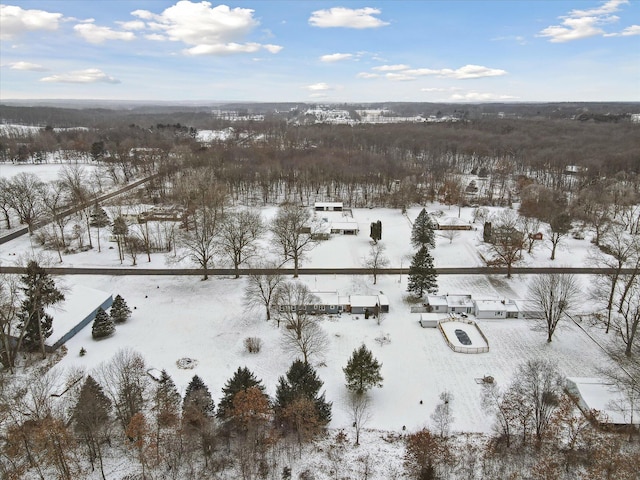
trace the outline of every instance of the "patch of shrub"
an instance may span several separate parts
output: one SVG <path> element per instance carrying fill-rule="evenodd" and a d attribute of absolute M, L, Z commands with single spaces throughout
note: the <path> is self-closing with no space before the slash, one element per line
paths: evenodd
<path fill-rule="evenodd" d="M 259 353 L 261 349 L 262 345 L 262 342 L 260 338 L 256 337 L 249 337 L 245 338 L 244 343 L 246 350 L 250 353 Z"/>

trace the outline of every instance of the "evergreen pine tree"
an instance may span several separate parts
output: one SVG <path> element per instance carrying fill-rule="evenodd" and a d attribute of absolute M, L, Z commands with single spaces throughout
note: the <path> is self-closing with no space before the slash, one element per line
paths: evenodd
<path fill-rule="evenodd" d="M 102 228 L 110 224 L 109 218 L 105 210 L 96 202 L 93 210 L 90 216 L 90 226 Z"/>
<path fill-rule="evenodd" d="M 103 478 L 105 478 L 104 474 L 101 449 L 100 445 L 104 440 L 106 435 L 104 430 L 108 422 L 112 404 L 110 399 L 107 397 L 99 383 L 94 380 L 92 376 L 88 375 L 80 391 L 77 402 L 73 409 L 73 419 L 75 431 L 80 435 L 88 449 L 89 459 L 93 468 L 94 462 L 97 457 Z"/>
<path fill-rule="evenodd" d="M 107 397 L 99 383 L 90 375 L 88 375 L 81 389 L 75 406 L 73 410 L 73 418 L 76 430 L 83 435 L 88 434 L 94 436 L 96 429 L 103 425 L 108 421 L 111 408 L 111 400 Z"/>
<path fill-rule="evenodd" d="M 189 423 L 195 426 L 200 425 L 204 419 L 213 415 L 214 411 L 214 404 L 212 397 L 208 388 L 203 381 L 198 375 L 194 375 L 186 390 L 183 405 L 183 418 Z"/>
<path fill-rule="evenodd" d="M 331 420 L 331 411 L 332 403 L 325 400 L 325 394 L 318 396 L 318 392 L 324 383 L 319 379 L 315 370 L 311 365 L 300 360 L 295 360 L 287 372 L 286 377 L 280 376 L 276 392 L 275 405 L 274 407 L 277 415 L 279 414 L 295 400 L 301 397 L 307 398 L 313 402 L 317 415 L 321 423 L 326 424 Z"/>
<path fill-rule="evenodd" d="M 111 335 L 115 332 L 115 324 L 106 312 L 100 307 L 97 312 L 92 327 L 92 336 L 94 339 L 98 339 L 107 337 Z"/>
<path fill-rule="evenodd" d="M 222 390 L 223 395 L 219 404 L 217 413 L 218 417 L 223 418 L 227 416 L 233 407 L 233 399 L 236 394 L 241 391 L 245 391 L 252 387 L 256 387 L 262 392 L 264 392 L 264 387 L 261 380 L 257 379 L 253 373 L 246 367 L 239 367 L 232 377 L 226 383 Z"/>
<path fill-rule="evenodd" d="M 114 299 L 111 306 L 110 315 L 112 320 L 116 323 L 124 323 L 131 315 L 131 311 L 123 298 L 118 294 Z"/>
<path fill-rule="evenodd" d="M 414 222 L 411 237 L 411 243 L 414 247 L 418 248 L 422 246 L 427 246 L 435 249 L 435 225 L 431 217 L 424 208 L 423 208 Z"/>
<path fill-rule="evenodd" d="M 34 350 L 40 347 L 44 356 L 44 342 L 53 332 L 52 324 L 53 320 L 51 315 L 45 312 L 45 308 L 64 300 L 64 295 L 56 286 L 49 274 L 34 261 L 30 261 L 27 266 L 26 273 L 21 279 L 24 296 L 18 316 L 19 320 L 18 328 L 23 330 L 24 336 L 22 341 L 24 346 L 29 349 Z"/>
<path fill-rule="evenodd" d="M 161 376 L 156 389 L 154 399 L 154 409 L 157 423 L 160 428 L 170 427 L 176 424 L 179 417 L 179 410 L 182 399 L 172 379 L 163 368 Z"/>
<path fill-rule="evenodd" d="M 423 245 L 414 256 L 409 269 L 408 280 L 408 286 L 407 291 L 411 293 L 418 298 L 422 297 L 425 292 L 434 294 L 437 290 L 437 275 L 433 263 L 433 259 L 426 246 Z"/>
<path fill-rule="evenodd" d="M 343 370 L 347 383 L 347 388 L 352 391 L 358 394 L 362 394 L 369 389 L 375 386 L 381 387 L 383 378 L 380 374 L 381 364 L 374 358 L 371 351 L 363 344 L 360 348 L 355 350 L 348 361 L 347 365 Z"/>

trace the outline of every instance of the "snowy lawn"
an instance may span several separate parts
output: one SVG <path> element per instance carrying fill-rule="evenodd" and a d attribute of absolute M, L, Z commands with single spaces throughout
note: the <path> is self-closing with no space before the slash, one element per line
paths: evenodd
<path fill-rule="evenodd" d="M 534 329 L 534 324 L 525 320 L 477 320 L 491 346 L 490 352 L 479 355 L 455 353 L 447 345 L 439 330 L 421 328 L 405 300 L 406 276 L 398 284 L 398 276 L 381 276 L 377 285 L 371 285 L 371 278 L 334 275 L 300 278 L 313 290 L 337 290 L 341 293 L 369 294 L 382 291 L 390 298 L 390 311 L 379 326 L 374 318 L 365 320 L 363 316 L 346 314 L 321 320 L 321 325 L 329 338 L 329 346 L 323 359 L 313 360 L 325 385 L 327 399 L 334 402 L 331 427 L 350 428 L 352 421 L 349 416 L 343 368 L 354 349 L 364 342 L 382 364 L 383 388 L 370 391 L 374 415 L 366 427 L 400 432 L 403 426 L 412 431 L 428 425 L 440 393 L 446 390 L 453 394 L 454 429 L 467 432 L 488 432 L 492 422 L 481 409 L 481 387 L 475 380 L 491 374 L 501 386 L 509 382 L 517 365 L 529 359 L 543 357 L 557 362 L 562 373 L 568 376 L 596 376 L 599 367 L 608 361 L 601 350 L 577 327 L 567 324 L 557 332 L 551 345 L 546 343 L 544 334 Z M 68 353 L 56 368 L 65 370 L 80 366 L 89 371 L 108 359 L 120 348 L 129 347 L 141 353 L 151 368 L 167 370 L 183 393 L 193 374 L 201 376 L 209 387 L 216 401 L 220 399 L 222 386 L 238 367 L 247 366 L 263 381 L 269 394 L 273 396 L 278 377 L 286 372 L 293 358 L 284 352 L 280 343 L 281 333 L 274 324 L 265 321 L 263 312 L 245 312 L 243 297 L 244 279 L 216 278 L 204 282 L 194 277 L 140 277 L 70 276 L 56 280 L 65 286 L 82 285 L 122 295 L 133 310 L 132 319 L 118 327 L 115 336 L 99 341 L 91 339 L 91 327 L 87 327 L 67 343 Z M 490 278 L 479 276 L 440 276 L 441 291 L 501 296 L 501 281 L 495 289 Z M 245 338 L 251 336 L 263 339 L 262 351 L 256 355 L 247 353 L 243 344 Z M 521 295 L 527 289 L 525 276 L 511 280 L 511 290 Z M 176 361 L 185 356 L 199 361 L 193 370 L 178 369 Z M 78 356 L 82 346 L 88 351 L 84 357 Z M 390 341 L 376 341 L 385 337 Z"/>

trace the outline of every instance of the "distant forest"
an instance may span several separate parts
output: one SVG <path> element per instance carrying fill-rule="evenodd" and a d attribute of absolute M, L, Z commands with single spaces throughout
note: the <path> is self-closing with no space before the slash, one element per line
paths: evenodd
<path fill-rule="evenodd" d="M 107 165 L 115 181 L 127 181 L 138 173 L 163 172 L 174 187 L 187 172 L 207 168 L 209 177 L 226 186 L 232 198 L 247 203 L 274 203 L 284 200 L 306 203 L 312 199 L 340 199 L 350 206 L 401 206 L 439 199 L 450 204 L 469 204 L 469 195 L 464 195 L 469 174 L 491 179 L 489 189 L 470 203 L 505 205 L 518 199 L 522 188 L 534 183 L 573 198 L 586 189 L 608 189 L 611 181 L 623 188 L 628 202 L 640 195 L 640 125 L 631 114 L 640 113 L 640 103 L 476 104 L 472 105 L 450 104 L 395 103 L 358 105 L 335 105 L 330 108 L 347 110 L 383 108 L 399 116 L 450 116 L 458 121 L 449 122 L 339 125 L 313 122 L 305 112 L 314 106 L 302 104 L 234 104 L 205 106 L 124 104 L 71 104 L 75 108 L 48 106 L 43 102 L 34 106 L 0 105 L 0 121 L 6 124 L 36 125 L 41 128 L 28 130 L 5 128 L 0 134 L 0 160 L 6 162 L 43 162 L 54 152 L 70 152 Z M 264 116 L 262 121 L 247 120 L 231 121 L 212 114 L 215 109 Z M 168 202 L 166 188 L 160 186 L 153 195 Z M 226 132 L 222 135 L 198 136 L 204 131 Z"/>

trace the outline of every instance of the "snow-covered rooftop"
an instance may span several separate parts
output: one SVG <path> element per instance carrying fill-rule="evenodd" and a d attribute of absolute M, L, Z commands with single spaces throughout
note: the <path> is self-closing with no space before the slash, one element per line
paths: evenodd
<path fill-rule="evenodd" d="M 596 410 L 606 417 L 602 419 L 603 423 L 619 424 L 617 425 L 629 424 L 633 415 L 633 424 L 640 424 L 640 412 L 637 408 L 632 411 L 629 402 L 625 400 L 624 396 L 616 386 L 611 382 L 595 377 L 567 377 L 569 390 L 573 393 L 579 395 L 582 408 L 590 410 Z"/>

